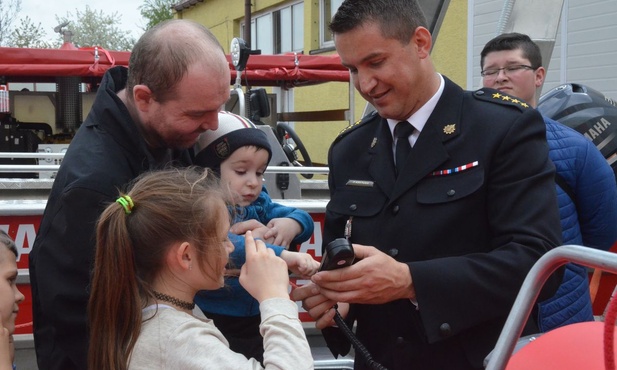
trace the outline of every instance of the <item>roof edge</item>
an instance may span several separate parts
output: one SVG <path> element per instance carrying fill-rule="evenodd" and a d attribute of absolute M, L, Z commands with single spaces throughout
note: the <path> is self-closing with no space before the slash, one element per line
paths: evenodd
<path fill-rule="evenodd" d="M 172 6 L 173 9 L 177 11 L 181 11 L 190 8 L 190 7 L 195 5 L 200 2 L 204 2 L 204 0 L 186 0 Z"/>

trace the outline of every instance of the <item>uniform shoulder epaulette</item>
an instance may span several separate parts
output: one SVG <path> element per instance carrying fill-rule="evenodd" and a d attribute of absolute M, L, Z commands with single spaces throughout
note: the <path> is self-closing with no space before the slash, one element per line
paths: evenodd
<path fill-rule="evenodd" d="M 377 114 L 377 111 L 373 111 L 365 116 L 361 119 L 352 124 L 347 126 L 341 131 L 339 133 L 335 139 L 335 142 L 339 140 L 346 135 L 352 131 L 362 126 L 373 119 L 374 119 Z"/>
<path fill-rule="evenodd" d="M 472 93 L 474 97 L 479 100 L 491 102 L 509 106 L 515 107 L 522 111 L 523 111 L 532 107 L 523 100 L 496 90 L 488 88 L 482 88 Z"/>

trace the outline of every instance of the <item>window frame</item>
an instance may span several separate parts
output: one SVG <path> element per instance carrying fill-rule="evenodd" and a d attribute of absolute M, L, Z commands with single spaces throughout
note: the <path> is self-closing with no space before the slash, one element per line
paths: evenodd
<path fill-rule="evenodd" d="M 271 46 L 271 52 L 261 52 L 265 54 L 281 54 L 297 52 L 302 53 L 304 50 L 304 37 L 305 31 L 304 26 L 305 10 L 304 1 L 297 1 L 251 15 L 251 40 L 247 40 L 252 49 L 260 49 L 261 42 L 258 38 L 259 36 L 256 31 L 257 25 L 257 19 L 265 17 L 270 17 L 271 39 L 269 43 Z M 290 32 L 286 32 L 282 28 L 284 23 L 281 18 L 283 11 L 289 9 Z M 284 50 L 283 45 L 283 35 L 288 36 L 291 50 Z M 245 21 L 240 21 L 240 33 L 244 34 Z M 293 22 L 299 19 L 303 22 L 300 27 L 295 27 Z M 295 16 L 294 11 L 300 7 L 302 13 L 300 17 Z M 294 45 L 299 39 L 302 45 Z M 302 35 L 296 35 L 299 31 Z"/>
<path fill-rule="evenodd" d="M 331 17 L 335 14 L 338 7 L 342 4 L 343 0 L 320 0 L 319 4 L 320 20 L 319 24 L 320 24 L 319 30 L 320 48 L 325 48 L 334 47 L 334 43 L 333 38 L 328 29 L 329 24 L 331 20 Z M 330 7 L 330 18 L 326 20 L 326 6 Z M 338 3 L 337 9 L 332 8 L 333 3 Z M 329 35 L 329 39 L 326 39 L 327 35 Z M 325 3 L 328 2 L 328 4 Z"/>

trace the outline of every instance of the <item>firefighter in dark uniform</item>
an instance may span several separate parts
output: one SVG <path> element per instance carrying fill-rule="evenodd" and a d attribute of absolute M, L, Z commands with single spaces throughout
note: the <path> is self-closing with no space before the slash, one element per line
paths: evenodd
<path fill-rule="evenodd" d="M 357 262 L 350 267 L 317 273 L 310 283 L 291 293 L 317 321 L 316 326 L 322 330 L 334 354 L 346 354 L 350 344 L 332 328 L 335 302 L 348 324 L 357 323 L 356 334 L 374 360 L 390 370 L 417 369 L 483 369 L 483 359 L 493 348 L 524 278 L 534 263 L 547 251 L 561 243 L 559 220 L 554 187 L 554 168 L 549 160 L 543 119 L 523 101 L 490 89 L 467 92 L 436 72 L 430 60 L 431 37 L 418 4 L 408 0 L 348 0 L 342 4 L 332 22 L 336 48 L 344 65 L 348 67 L 357 90 L 376 108 L 376 112 L 341 133 L 331 146 L 328 161 L 330 168 L 329 183 L 331 199 L 327 207 L 323 244 L 345 236 L 354 244 Z M 559 280 L 557 275 L 546 287 L 542 298 L 554 292 Z M 369 368 L 362 355 L 356 352 L 355 369 Z M 410 152 L 400 157 L 399 143 L 411 146 Z M 412 127 L 398 139 L 398 125 Z M 525 332 L 536 332 L 537 328 L 530 319 Z"/>

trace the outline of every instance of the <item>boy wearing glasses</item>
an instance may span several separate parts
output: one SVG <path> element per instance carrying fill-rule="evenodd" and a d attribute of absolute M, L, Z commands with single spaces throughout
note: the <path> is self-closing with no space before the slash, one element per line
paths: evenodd
<path fill-rule="evenodd" d="M 593 143 L 574 130 L 544 116 L 550 158 L 556 167 L 556 188 L 561 221 L 563 244 L 574 244 L 608 250 L 617 238 L 617 188 L 612 170 L 600 152 Z M 539 48 L 527 35 L 516 33 L 507 33 L 495 37 L 486 44 L 481 53 L 481 67 L 484 87 L 493 88 L 526 101 L 529 105 L 535 108 L 538 100 L 537 88 L 542 86 L 546 73 Z M 587 271 L 585 267 L 570 263 L 566 267 L 561 285 L 554 296 L 538 305 L 538 322 L 540 330 L 544 332 L 565 325 L 594 319 L 590 297 Z"/>

